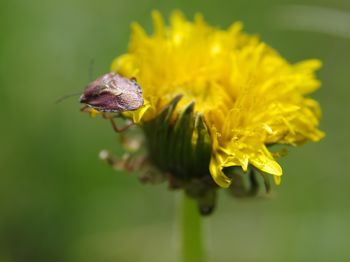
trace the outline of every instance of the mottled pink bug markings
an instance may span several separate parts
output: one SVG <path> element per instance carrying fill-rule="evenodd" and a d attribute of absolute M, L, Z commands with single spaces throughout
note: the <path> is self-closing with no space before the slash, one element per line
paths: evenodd
<path fill-rule="evenodd" d="M 114 72 L 112 72 L 101 76 L 87 86 L 83 94 L 80 98 L 80 103 L 83 103 L 101 112 L 120 112 L 137 110 L 139 108 L 144 105 L 144 100 L 142 94 L 142 90 L 141 88 L 134 79 L 128 79 Z"/>

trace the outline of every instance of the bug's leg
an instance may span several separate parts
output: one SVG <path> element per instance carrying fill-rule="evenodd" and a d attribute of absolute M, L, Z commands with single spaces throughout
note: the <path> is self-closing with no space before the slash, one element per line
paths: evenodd
<path fill-rule="evenodd" d="M 125 126 L 120 128 L 118 127 L 117 126 L 113 118 L 110 118 L 110 121 L 115 132 L 120 133 L 126 130 L 132 126 L 134 124 L 132 123 L 126 124 Z"/>
<path fill-rule="evenodd" d="M 109 119 L 115 132 L 119 133 L 121 143 L 124 149 L 129 152 L 134 152 L 138 150 L 141 146 L 143 142 L 143 139 L 139 137 L 130 138 L 124 133 L 122 132 L 133 126 L 133 122 L 130 120 L 126 120 L 127 124 L 124 127 L 120 128 L 116 125 L 116 123 L 114 119 L 120 117 L 120 115 L 113 115 L 105 113 L 104 112 L 103 116 L 105 119 Z"/>
<path fill-rule="evenodd" d="M 108 119 L 109 119 L 113 128 L 115 132 L 120 133 L 126 130 L 132 126 L 134 124 L 132 123 L 127 124 L 123 127 L 119 128 L 115 122 L 113 116 L 109 115 L 105 113 L 102 114 L 103 118 Z"/>
<path fill-rule="evenodd" d="M 85 105 L 79 109 L 81 110 L 79 111 L 84 112 L 88 112 L 87 109 L 90 108 L 86 105 Z"/>
<path fill-rule="evenodd" d="M 79 109 L 81 110 L 79 111 L 86 113 L 87 113 L 92 117 L 94 117 L 100 114 L 100 112 L 91 107 L 87 106 L 89 105 L 85 105 Z"/>
<path fill-rule="evenodd" d="M 136 136 L 130 137 L 123 132 L 119 133 L 120 141 L 124 149 L 129 152 L 136 152 L 141 146 L 144 142 L 144 140 L 142 136 Z M 134 125 L 132 121 L 128 119 L 127 118 L 127 123 L 123 130 L 124 130 Z M 111 115 L 110 117 L 114 119 L 120 117 L 120 115 Z"/>

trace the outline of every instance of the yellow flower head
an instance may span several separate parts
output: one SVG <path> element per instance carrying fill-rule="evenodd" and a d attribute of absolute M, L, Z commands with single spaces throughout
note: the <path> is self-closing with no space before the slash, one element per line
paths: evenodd
<path fill-rule="evenodd" d="M 136 22 L 132 26 L 132 33 L 128 52 L 115 59 L 111 70 L 127 77 L 135 77 L 142 88 L 146 102 L 144 107 L 127 115 L 142 126 L 157 118 L 160 114 L 178 95 L 183 96 L 175 107 L 170 123 L 174 122 L 190 103 L 194 102 L 193 115 L 201 115 L 210 138 L 211 152 L 209 169 L 212 177 L 218 185 L 225 188 L 230 186 L 232 179 L 223 172 L 226 168 L 238 166 L 247 172 L 249 165 L 261 172 L 273 175 L 278 185 L 282 174 L 282 169 L 269 149 L 270 145 L 279 144 L 298 145 L 310 140 L 317 141 L 323 137 L 323 133 L 318 129 L 320 114 L 320 107 L 316 101 L 305 96 L 319 88 L 320 83 L 315 77 L 315 72 L 322 64 L 317 59 L 307 60 L 294 64 L 287 62 L 280 54 L 263 42 L 256 36 L 244 33 L 240 22 L 233 23 L 226 31 L 206 24 L 201 15 L 196 15 L 193 22 L 185 19 L 182 13 L 175 11 L 170 15 L 170 26 L 166 26 L 159 12 L 152 12 L 154 33 L 150 36 Z M 193 144 L 198 135 L 195 130 L 191 133 Z"/>

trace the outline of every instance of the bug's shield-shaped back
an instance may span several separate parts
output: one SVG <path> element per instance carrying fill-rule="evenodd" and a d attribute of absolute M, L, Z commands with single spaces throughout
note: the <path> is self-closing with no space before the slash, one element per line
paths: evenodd
<path fill-rule="evenodd" d="M 102 76 L 98 78 L 87 86 L 83 94 L 80 98 L 80 102 L 85 104 L 101 112 L 119 112 L 132 111 L 137 109 L 141 107 L 144 103 L 141 87 L 137 83 L 135 80 L 131 80 L 124 77 L 114 72 L 112 72 Z"/>

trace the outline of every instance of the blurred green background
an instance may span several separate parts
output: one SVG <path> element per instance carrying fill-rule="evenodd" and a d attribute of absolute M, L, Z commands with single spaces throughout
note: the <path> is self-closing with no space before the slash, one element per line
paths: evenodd
<path fill-rule="evenodd" d="M 94 58 L 94 77 L 107 72 L 113 58 L 126 51 L 130 31 L 129 23 L 136 20 L 147 28 L 151 28 L 150 10 L 158 9 L 166 16 L 175 8 L 182 9 L 189 18 L 197 11 L 202 12 L 208 22 L 224 28 L 236 20 L 242 20 L 248 33 L 257 33 L 291 62 L 309 58 L 320 58 L 325 63 L 318 75 L 324 86 L 313 96 L 321 102 L 324 114 L 321 127 L 328 135 L 322 142 L 290 150 L 289 155 L 281 160 L 285 175 L 281 186 L 273 189 L 271 196 L 252 200 L 239 200 L 231 198 L 223 189 L 220 193 L 218 207 L 213 216 L 205 219 L 205 232 L 209 261 L 350 261 L 350 197 L 348 167 L 349 156 L 350 36 L 350 4 L 349 0 L 251 1 L 244 0 L 226 1 L 146 1 L 138 0 L 121 1 L 103 0 L 97 1 L 75 0 L 47 1 L 43 0 L 25 1 L 1 1 L 0 68 L 1 127 L 0 174 L 0 262 L 46 261 L 179 261 L 178 235 L 175 220 L 177 195 L 166 190 L 166 185 L 144 186 L 138 182 L 135 174 L 117 173 L 97 158 L 98 152 L 104 148 L 120 153 L 118 139 L 108 123 L 99 118 L 93 119 L 80 112 L 76 97 L 56 105 L 55 100 L 65 94 L 82 90 L 89 80 L 89 63 Z M 299 4 L 324 7 L 327 12 L 309 16 L 295 7 Z"/>

